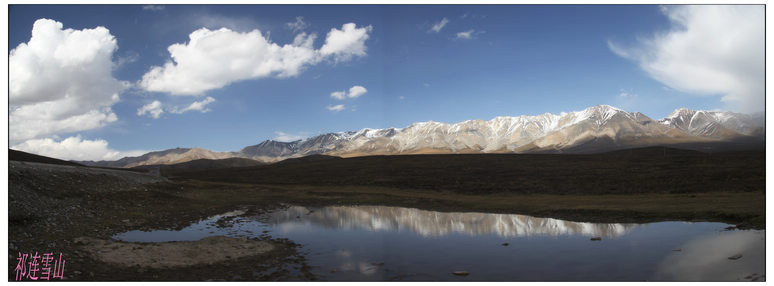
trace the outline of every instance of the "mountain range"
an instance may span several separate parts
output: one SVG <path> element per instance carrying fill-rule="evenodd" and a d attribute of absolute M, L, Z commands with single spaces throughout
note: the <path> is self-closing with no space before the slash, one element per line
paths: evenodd
<path fill-rule="evenodd" d="M 268 163 L 275 162 L 290 158 L 319 154 L 347 157 L 374 155 L 470 153 L 595 153 L 627 148 L 659 145 L 670 146 L 676 145 L 691 146 L 697 143 L 716 143 L 750 141 L 763 142 L 765 135 L 765 119 L 763 113 L 752 115 L 718 111 L 697 111 L 684 108 L 677 109 L 663 119 L 655 120 L 639 112 L 629 112 L 607 105 L 597 105 L 583 110 L 555 115 L 548 113 L 532 116 L 500 116 L 488 121 L 470 120 L 452 124 L 431 121 L 414 123 L 405 128 L 365 129 L 355 131 L 328 133 L 290 142 L 267 140 L 234 152 L 216 152 L 199 148 L 178 148 L 148 153 L 137 157 L 126 157 L 116 161 L 78 161 L 86 165 L 112 167 L 132 167 L 146 165 L 176 164 L 201 159 L 246 158 Z"/>

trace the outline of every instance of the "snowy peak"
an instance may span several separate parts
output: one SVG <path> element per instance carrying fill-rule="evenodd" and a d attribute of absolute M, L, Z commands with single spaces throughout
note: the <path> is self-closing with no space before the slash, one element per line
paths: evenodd
<path fill-rule="evenodd" d="M 744 138 L 763 138 L 765 125 L 764 114 L 748 115 L 730 112 L 692 110 L 680 107 L 663 119 L 655 120 L 639 112 L 630 112 L 608 105 L 597 105 L 578 111 L 556 114 L 546 113 L 538 115 L 499 116 L 487 121 L 476 119 L 453 123 L 430 121 L 414 123 L 404 128 L 386 128 L 382 129 L 364 128 L 357 131 L 327 133 L 291 142 L 268 140 L 244 148 L 237 152 L 213 152 L 199 148 L 183 149 L 179 148 L 149 153 L 139 157 L 129 157 L 106 163 L 95 162 L 120 167 L 155 164 L 171 164 L 203 158 L 212 159 L 239 157 L 269 162 L 274 162 L 289 158 L 320 154 L 348 157 L 352 156 L 442 153 L 467 153 L 598 152 L 623 148 L 701 142 L 719 142 Z"/>
<path fill-rule="evenodd" d="M 618 146 L 638 146 L 644 144 L 686 142 L 723 139 L 755 134 L 754 130 L 761 130 L 761 124 L 757 124 L 744 115 L 726 112 L 695 111 L 683 108 L 676 110 L 667 118 L 657 121 L 639 112 L 630 112 L 608 105 L 597 105 L 582 110 L 557 115 L 549 113 L 531 116 L 499 116 L 487 121 L 476 119 L 453 123 L 447 123 L 432 121 L 416 122 L 404 128 L 371 129 L 367 128 L 356 131 L 323 134 L 297 142 L 281 143 L 284 151 L 258 150 L 245 154 L 255 159 L 276 156 L 289 157 L 316 154 L 326 154 L 342 156 L 354 156 L 384 154 L 449 153 L 530 152 L 553 150 L 565 150 L 593 142 L 608 142 L 606 146 L 592 148 L 614 148 Z M 265 142 L 256 146 L 271 145 Z"/>
<path fill-rule="evenodd" d="M 714 111 L 692 110 L 686 108 L 679 108 L 658 122 L 670 128 L 675 128 L 696 136 L 715 137 L 724 137 L 738 135 L 746 136 L 757 135 L 763 130 L 763 121 L 751 115 L 730 112 Z"/>

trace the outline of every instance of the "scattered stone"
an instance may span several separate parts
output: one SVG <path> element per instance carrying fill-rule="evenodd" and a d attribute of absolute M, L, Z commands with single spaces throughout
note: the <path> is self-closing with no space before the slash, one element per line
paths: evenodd
<path fill-rule="evenodd" d="M 508 246 L 510 244 L 508 243 L 503 243 L 502 245 L 504 246 Z"/>
<path fill-rule="evenodd" d="M 452 272 L 453 275 L 462 276 L 468 276 L 469 274 L 469 272 L 467 271 L 456 271 Z"/>
<path fill-rule="evenodd" d="M 594 241 L 599 241 L 603 238 L 599 237 L 593 237 L 589 240 Z"/>
<path fill-rule="evenodd" d="M 79 275 L 83 273 L 81 271 L 77 271 L 77 270 L 73 272 L 74 274 Z"/>
<path fill-rule="evenodd" d="M 682 250 L 680 249 L 674 249 L 671 251 L 675 252 L 679 252 Z"/>
<path fill-rule="evenodd" d="M 729 260 L 737 260 L 741 258 L 742 258 L 743 255 L 741 254 L 738 254 L 728 257 Z"/>

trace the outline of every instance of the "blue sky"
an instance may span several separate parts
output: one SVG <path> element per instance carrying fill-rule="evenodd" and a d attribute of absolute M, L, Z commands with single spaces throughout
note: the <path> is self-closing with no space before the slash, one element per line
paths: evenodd
<path fill-rule="evenodd" d="M 643 5 L 177 5 L 155 6 L 131 5 L 10 5 L 9 10 L 10 99 L 9 120 L 9 146 L 68 159 L 112 159 L 145 151 L 196 146 L 217 151 L 232 151 L 270 139 L 291 139 L 323 133 L 371 128 L 404 127 L 418 121 L 457 122 L 472 119 L 577 111 L 593 105 L 607 104 L 660 119 L 679 107 L 708 110 L 763 111 L 763 6 L 695 7 Z M 40 40 L 50 54 L 67 49 L 67 59 L 44 60 L 31 49 L 22 50 L 17 47 L 31 42 L 31 31 L 39 19 L 48 19 L 61 23 L 59 30 L 53 22 L 40 22 L 41 31 L 84 30 L 101 26 L 108 30 L 89 34 L 95 41 L 57 39 Z M 194 47 L 188 36 L 204 27 L 218 39 L 207 42 L 208 48 Z M 48 109 L 66 105 L 56 98 L 72 97 L 73 106 L 60 114 L 39 118 Z M 31 86 L 48 86 L 53 90 L 71 89 L 89 94 L 44 94 Z M 727 50 L 705 47 L 734 34 L 734 43 Z M 275 53 L 259 48 L 262 43 L 296 50 Z M 16 67 L 36 76 L 15 81 Z M 168 46 L 181 46 L 173 63 Z M 170 75 L 158 74 L 143 82 L 154 67 Z M 367 90 L 347 97 L 354 86 Z M 306 45 L 293 41 L 301 32 Z M 97 73 L 100 62 L 111 71 Z M 95 47 L 107 55 L 86 53 Z M 86 82 L 85 78 L 98 78 L 98 83 Z M 343 100 L 330 94 L 341 91 Z"/>

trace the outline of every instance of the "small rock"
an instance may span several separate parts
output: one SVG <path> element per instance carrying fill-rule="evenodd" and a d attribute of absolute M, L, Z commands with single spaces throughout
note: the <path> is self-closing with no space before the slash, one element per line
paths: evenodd
<path fill-rule="evenodd" d="M 510 244 L 508 243 L 503 243 L 502 245 L 504 246 L 508 246 Z"/>
<path fill-rule="evenodd" d="M 675 252 L 679 252 L 682 250 L 680 249 L 674 249 L 671 251 Z"/>
<path fill-rule="evenodd" d="M 469 272 L 467 271 L 455 271 L 451 273 L 458 276 L 468 276 L 469 274 Z"/>
<path fill-rule="evenodd" d="M 740 259 L 743 255 L 741 254 L 738 254 L 728 257 L 729 260 L 736 260 Z"/>
<path fill-rule="evenodd" d="M 595 241 L 599 241 L 603 238 L 599 237 L 593 237 L 589 240 Z"/>
<path fill-rule="evenodd" d="M 77 271 L 77 270 L 73 272 L 74 274 L 79 275 L 83 273 L 81 271 Z"/>

